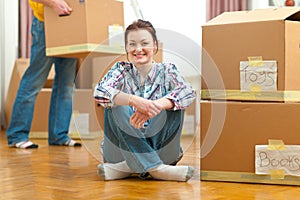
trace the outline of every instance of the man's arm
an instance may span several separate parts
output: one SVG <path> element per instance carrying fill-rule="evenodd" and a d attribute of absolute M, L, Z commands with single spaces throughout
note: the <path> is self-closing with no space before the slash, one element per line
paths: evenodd
<path fill-rule="evenodd" d="M 44 4 L 46 6 L 50 7 L 54 10 L 57 15 L 67 15 L 71 14 L 72 10 L 71 6 L 70 8 L 69 5 L 63 0 L 31 0 L 35 2 Z"/>

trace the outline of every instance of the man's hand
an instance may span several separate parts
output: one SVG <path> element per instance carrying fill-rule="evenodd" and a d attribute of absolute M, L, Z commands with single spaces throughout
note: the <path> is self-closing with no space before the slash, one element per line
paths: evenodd
<path fill-rule="evenodd" d="M 69 6 L 64 0 L 32 0 L 32 1 L 44 4 L 45 5 L 52 8 L 56 14 L 60 16 L 63 15 L 70 15 L 72 11 L 72 8 L 70 7 Z"/>
<path fill-rule="evenodd" d="M 70 7 L 69 6 L 64 0 L 53 0 L 52 8 L 56 13 L 57 15 L 61 16 L 66 15 L 70 15 L 72 11 L 72 8 Z"/>

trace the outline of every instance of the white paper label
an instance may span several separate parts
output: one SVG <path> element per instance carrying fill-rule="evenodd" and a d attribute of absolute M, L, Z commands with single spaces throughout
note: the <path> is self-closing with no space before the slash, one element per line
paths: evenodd
<path fill-rule="evenodd" d="M 276 91 L 277 89 L 277 65 L 276 61 L 262 61 L 262 66 L 250 66 L 248 61 L 241 61 L 240 64 L 240 83 L 241 91 Z"/>
<path fill-rule="evenodd" d="M 285 175 L 300 176 L 300 145 L 285 145 L 285 150 L 272 150 L 268 149 L 268 145 L 256 145 L 255 148 L 255 173 L 258 174 L 270 174 L 271 169 L 272 170 L 283 170 Z"/>
<path fill-rule="evenodd" d="M 123 31 L 123 27 L 118 25 L 110 25 L 108 26 L 109 40 L 109 46 L 123 46 L 124 44 Z"/>

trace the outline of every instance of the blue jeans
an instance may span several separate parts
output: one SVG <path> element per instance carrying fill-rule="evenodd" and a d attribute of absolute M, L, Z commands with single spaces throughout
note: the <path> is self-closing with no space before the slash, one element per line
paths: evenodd
<path fill-rule="evenodd" d="M 183 124 L 184 110 L 173 111 L 169 110 L 165 110 L 155 117 L 150 120 L 148 127 L 137 129 L 130 125 L 129 120 L 132 113 L 130 106 L 118 106 L 110 109 L 105 109 L 104 114 L 104 128 L 103 155 L 104 162 L 115 163 L 120 162 L 125 160 L 132 171 L 136 173 L 144 173 L 162 164 L 171 164 L 177 161 L 182 155 L 182 149 L 180 143 L 180 138 Z"/>
<path fill-rule="evenodd" d="M 30 131 L 33 115 L 35 101 L 37 95 L 44 85 L 47 79 L 51 67 L 54 62 L 55 68 L 55 74 L 50 103 L 49 119 L 48 124 L 49 144 L 54 145 L 60 145 L 65 143 L 69 139 L 68 132 L 72 111 L 74 84 L 76 73 L 76 59 L 48 57 L 46 55 L 44 23 L 38 20 L 34 17 L 31 28 L 32 40 L 30 63 L 30 65 L 24 74 L 21 80 L 14 104 L 10 121 L 6 132 L 8 141 L 8 145 L 13 145 L 22 141 L 28 140 L 28 135 Z"/>

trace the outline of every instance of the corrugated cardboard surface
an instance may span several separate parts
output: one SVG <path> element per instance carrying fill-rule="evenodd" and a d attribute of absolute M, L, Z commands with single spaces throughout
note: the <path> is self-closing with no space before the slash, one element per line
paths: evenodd
<path fill-rule="evenodd" d="M 219 15 L 212 19 L 207 23 L 207 26 L 212 25 L 221 25 L 225 24 L 242 23 L 246 23 L 264 21 L 269 21 L 280 20 L 288 18 L 293 19 L 299 19 L 299 7 L 286 7 L 282 8 L 274 8 L 258 9 L 246 11 L 225 12 L 220 15 Z"/>
<path fill-rule="evenodd" d="M 34 131 L 38 131 L 45 130 L 45 127 L 47 127 L 47 115 L 41 114 L 42 113 L 38 111 L 47 112 L 48 107 L 44 105 L 49 105 L 51 89 L 48 88 L 52 86 L 52 84 L 55 74 L 54 69 L 52 68 L 48 76 L 48 78 L 43 89 L 40 92 L 37 97 L 37 102 L 35 108 L 34 119 L 32 123 L 32 130 Z M 10 120 L 10 118 L 13 106 L 14 103 L 21 78 L 25 72 L 29 65 L 29 59 L 18 58 L 15 62 L 14 68 L 12 74 L 8 90 L 4 108 L 5 112 L 6 121 L 7 127 Z"/>
<path fill-rule="evenodd" d="M 123 27 L 124 25 L 123 3 L 115 0 L 90 0 L 86 1 L 70 0 L 65 0 L 73 10 L 70 16 L 58 17 L 51 8 L 45 6 L 45 23 L 46 45 L 47 49 L 51 48 L 76 45 L 94 44 L 97 45 L 109 39 L 108 26 L 116 24 Z M 82 52 L 73 53 L 72 57 L 81 57 L 90 50 L 86 49 L 82 49 Z M 65 52 L 63 54 L 67 55 L 69 53 Z M 72 48 L 66 48 L 72 51 Z"/>
<path fill-rule="evenodd" d="M 255 145 L 263 145 L 268 144 L 268 139 L 273 139 L 282 140 L 285 144 L 292 145 L 300 145 L 300 125 L 299 121 L 300 111 L 300 103 L 277 103 L 255 102 L 231 102 L 203 101 L 201 104 L 201 162 L 201 170 L 207 171 L 244 172 L 255 173 Z"/>
<path fill-rule="evenodd" d="M 73 111 L 75 115 L 78 114 L 88 114 L 89 119 L 88 120 L 88 130 L 92 132 L 101 130 L 98 122 L 96 118 L 96 113 L 94 107 L 94 102 L 93 94 L 94 90 L 91 88 L 89 89 L 76 89 L 74 94 L 74 98 Z M 76 119 L 75 122 L 76 124 Z M 81 127 L 76 127 L 79 128 Z"/>
<path fill-rule="evenodd" d="M 255 11 L 231 12 L 225 13 L 220 15 L 203 26 L 202 33 L 203 33 L 202 40 L 203 53 L 202 56 L 202 89 L 223 89 L 240 90 L 240 74 L 239 67 L 240 61 L 247 61 L 249 56 L 262 56 L 262 60 L 277 60 L 277 71 L 278 79 L 277 90 L 300 90 L 300 71 L 297 64 L 300 60 L 299 41 L 300 43 L 300 18 L 299 16 L 300 8 L 285 8 L 253 10 Z"/>
<path fill-rule="evenodd" d="M 94 109 L 93 89 L 76 89 L 74 95 L 74 101 L 73 110 L 76 111 L 76 114 L 84 113 L 89 115 L 88 128 L 91 131 L 96 131 L 100 130 L 96 117 Z M 31 130 L 33 132 L 48 132 L 48 117 L 50 101 L 50 98 L 52 90 L 51 88 L 44 88 L 38 93 L 34 109 L 34 113 Z M 16 59 L 15 64 L 10 82 L 4 109 L 7 125 L 8 125 L 11 115 L 13 105 L 19 85 L 21 78 L 25 72 L 29 65 L 29 59 Z M 52 82 L 54 77 L 54 70 L 52 69 L 48 76 L 49 86 Z"/>

